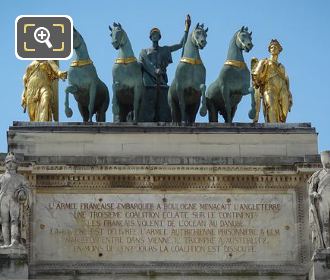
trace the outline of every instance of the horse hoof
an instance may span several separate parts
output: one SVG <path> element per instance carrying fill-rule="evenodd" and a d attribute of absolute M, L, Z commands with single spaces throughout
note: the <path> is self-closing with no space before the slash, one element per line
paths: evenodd
<path fill-rule="evenodd" d="M 252 110 L 250 110 L 248 115 L 250 119 L 254 119 L 256 115 L 256 110 L 250 109 Z"/>
<path fill-rule="evenodd" d="M 73 112 L 71 108 L 67 108 L 66 110 L 65 108 L 65 113 L 68 118 L 71 118 L 73 114 Z"/>
<path fill-rule="evenodd" d="M 207 110 L 206 109 L 202 109 L 200 110 L 200 114 L 202 117 L 206 116 L 207 112 Z"/>

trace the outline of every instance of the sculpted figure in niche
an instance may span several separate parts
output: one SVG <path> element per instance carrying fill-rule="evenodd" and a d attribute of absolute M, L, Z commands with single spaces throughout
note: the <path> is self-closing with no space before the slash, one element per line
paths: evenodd
<path fill-rule="evenodd" d="M 24 176 L 17 174 L 17 162 L 14 154 L 9 152 L 5 159 L 5 167 L 6 169 L 4 174 L 0 175 L 0 220 L 3 238 L 3 243 L 0 248 L 18 248 L 22 246 L 20 240 L 20 222 L 23 214 L 23 210 L 31 206 L 32 201 L 31 192 L 27 181 Z"/>
<path fill-rule="evenodd" d="M 321 158 L 323 169 L 315 172 L 309 180 L 310 211 L 310 221 L 312 232 L 312 241 L 314 249 L 319 249 L 326 248 L 330 249 L 330 225 L 329 221 L 330 215 L 330 151 L 325 151 L 321 153 Z"/>

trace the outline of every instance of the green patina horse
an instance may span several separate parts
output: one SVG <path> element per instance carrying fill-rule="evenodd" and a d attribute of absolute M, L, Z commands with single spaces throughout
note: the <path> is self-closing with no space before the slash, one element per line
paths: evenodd
<path fill-rule="evenodd" d="M 199 49 L 203 49 L 207 43 L 206 39 L 208 28 L 204 29 L 204 25 L 197 24 L 193 32 L 189 34 L 180 62 L 176 70 L 175 77 L 169 89 L 168 96 L 168 101 L 170 106 L 172 117 L 172 121 L 175 123 L 191 124 L 195 122 L 196 115 L 198 111 L 202 96 L 202 107 L 199 113 L 204 117 L 206 114 L 205 92 L 206 88 L 205 84 L 206 76 L 206 70 L 203 64 L 199 53 Z"/>
<path fill-rule="evenodd" d="M 113 98 L 112 105 L 114 118 L 114 122 L 125 122 L 133 117 L 133 121 L 137 123 L 139 114 L 141 102 L 144 90 L 144 87 L 142 79 L 142 69 L 134 55 L 130 41 L 126 33 L 120 23 L 113 23 L 113 27 L 109 26 L 111 32 L 112 44 L 115 49 L 118 50 L 118 56 L 112 69 L 113 81 Z M 131 112 L 133 112 L 133 116 L 132 116 Z"/>
<path fill-rule="evenodd" d="M 252 88 L 250 88 L 250 73 L 244 61 L 242 50 L 248 52 L 253 48 L 252 39 L 252 32 L 248 32 L 248 28 L 243 26 L 242 28 L 235 33 L 230 42 L 227 58 L 218 78 L 209 86 L 206 95 L 206 102 L 209 115 L 209 122 L 218 122 L 218 112 L 223 116 L 226 123 L 231 123 L 234 117 L 238 105 L 241 100 L 243 95 L 251 94 L 251 98 L 252 108 L 249 114 L 250 118 L 253 114 L 254 92 Z"/>
<path fill-rule="evenodd" d="M 73 38 L 73 46 L 75 53 L 75 57 L 70 66 L 68 73 L 68 77 L 69 85 L 66 89 L 65 108 L 66 117 L 72 117 L 72 110 L 69 106 L 69 93 L 72 93 L 78 103 L 78 107 L 84 122 L 88 121 L 92 122 L 93 115 L 96 114 L 96 122 L 106 122 L 106 114 L 109 104 L 109 94 L 107 86 L 100 80 L 92 61 L 89 56 L 86 45 L 83 38 L 78 31 L 74 27 Z"/>

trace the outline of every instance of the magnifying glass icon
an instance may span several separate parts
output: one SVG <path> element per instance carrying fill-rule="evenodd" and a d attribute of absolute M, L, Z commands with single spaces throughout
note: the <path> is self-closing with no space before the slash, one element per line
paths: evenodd
<path fill-rule="evenodd" d="M 49 49 L 53 47 L 49 39 L 50 37 L 50 33 L 48 29 L 44 27 L 38 27 L 34 32 L 34 39 L 39 43 L 45 43 Z"/>

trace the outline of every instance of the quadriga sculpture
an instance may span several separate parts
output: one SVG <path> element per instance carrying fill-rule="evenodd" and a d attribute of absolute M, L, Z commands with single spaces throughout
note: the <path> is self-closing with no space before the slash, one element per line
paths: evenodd
<path fill-rule="evenodd" d="M 112 69 L 113 80 L 113 84 L 112 86 L 113 90 L 112 111 L 113 109 L 114 122 L 126 122 L 129 118 L 131 112 L 133 112 L 133 122 L 137 122 L 140 111 L 140 107 L 144 90 L 144 84 L 143 86 L 141 65 L 137 61 L 134 55 L 130 41 L 125 31 L 122 27 L 120 23 L 113 23 L 113 27 L 109 26 L 111 34 L 112 44 L 115 49 L 118 50 L 118 56 Z"/>
<path fill-rule="evenodd" d="M 206 39 L 208 28 L 204 29 L 204 25 L 197 24 L 193 32 L 188 35 L 188 38 L 184 48 L 183 55 L 177 68 L 174 79 L 169 89 L 168 98 L 172 116 L 172 121 L 175 123 L 181 123 L 189 124 L 194 123 L 200 104 L 201 96 L 202 98 L 202 106 L 200 112 L 202 116 L 206 114 L 205 92 L 206 88 L 205 84 L 206 74 L 206 70 L 203 64 L 199 53 L 199 49 L 203 49 L 207 43 Z"/>
<path fill-rule="evenodd" d="M 67 117 L 72 117 L 72 111 L 69 105 L 69 93 L 72 93 L 78 103 L 78 107 L 84 122 L 88 121 L 92 122 L 93 115 L 96 114 L 96 122 L 106 122 L 106 114 L 109 104 L 109 94 L 107 86 L 100 80 L 98 76 L 92 60 L 90 59 L 86 45 L 83 38 L 78 31 L 74 27 L 73 38 L 73 46 L 75 53 L 75 57 L 70 66 L 68 73 L 69 86 L 66 88 L 65 111 Z"/>
<path fill-rule="evenodd" d="M 226 61 L 222 69 L 221 69 L 219 77 L 208 87 L 206 94 L 206 101 L 209 114 L 209 122 L 218 122 L 218 112 L 222 115 L 226 123 L 230 123 L 232 122 L 238 105 L 241 100 L 243 95 L 251 94 L 251 99 L 254 103 L 253 91 L 250 87 L 250 73 L 244 61 L 243 50 L 248 52 L 253 48 L 252 39 L 252 32 L 248 32 L 248 27 L 243 27 L 235 33 L 230 42 Z M 254 113 L 250 111 L 250 115 Z"/>

